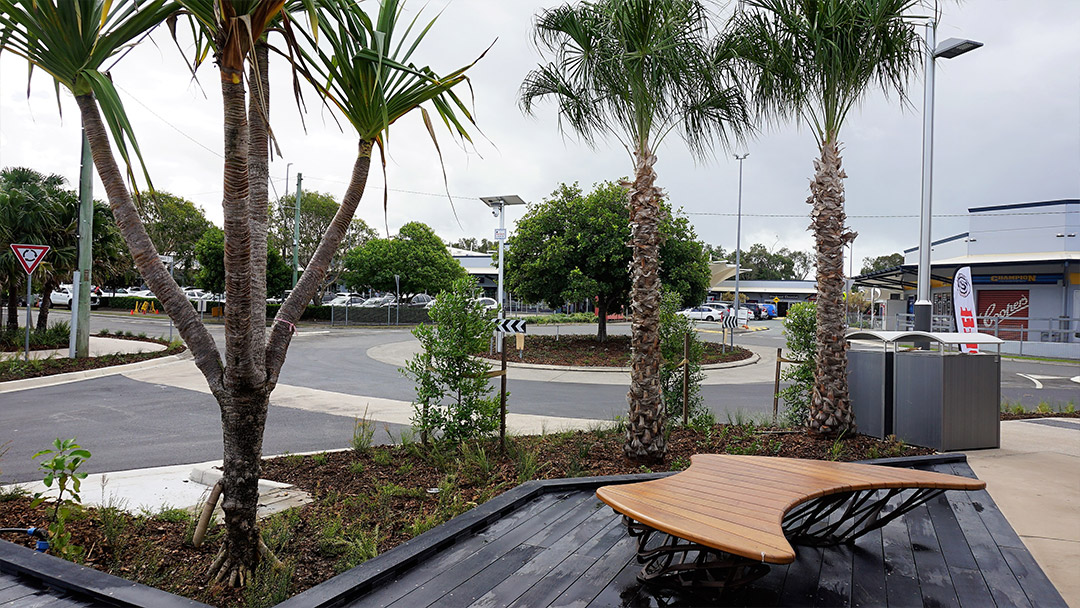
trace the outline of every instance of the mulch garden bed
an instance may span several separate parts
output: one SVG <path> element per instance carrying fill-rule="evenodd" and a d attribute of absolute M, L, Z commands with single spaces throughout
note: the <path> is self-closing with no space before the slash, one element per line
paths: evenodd
<path fill-rule="evenodd" d="M 508 336 L 505 342 L 508 361 L 535 364 L 593 367 L 630 367 L 630 336 L 608 336 L 604 342 L 598 341 L 595 335 L 565 335 L 561 336 L 529 335 L 525 339 L 525 347 L 519 354 L 514 336 Z M 714 342 L 704 342 L 703 365 L 744 360 L 754 355 L 751 351 L 738 347 L 733 349 Z M 497 362 L 501 355 L 484 352 L 477 355 Z"/>
<path fill-rule="evenodd" d="M 156 343 L 166 345 L 166 349 L 153 352 L 114 354 L 76 359 L 64 357 L 56 357 L 45 359 L 32 359 L 25 362 L 21 359 L 0 360 L 0 382 L 53 375 L 71 372 L 82 371 L 132 363 L 178 354 L 186 351 L 187 347 L 180 343 L 172 344 L 167 340 L 142 336 L 112 335 L 99 335 L 102 337 Z M 53 348 L 67 348 L 67 343 Z"/>
<path fill-rule="evenodd" d="M 1033 419 L 1057 417 L 1062 418 L 1080 418 L 1080 412 L 1076 411 L 1068 412 L 1036 412 L 1026 411 L 1022 413 L 1010 412 L 1001 412 L 1000 419 L 1004 421 L 1013 420 Z"/>
<path fill-rule="evenodd" d="M 186 513 L 174 510 L 159 514 L 127 515 L 113 509 L 85 508 L 68 523 L 73 542 L 85 549 L 81 562 L 102 570 L 211 604 L 230 607 L 271 605 L 344 571 L 527 480 L 685 469 L 694 453 L 734 453 L 850 461 L 869 458 L 928 454 L 933 450 L 859 436 L 834 441 L 814 438 L 804 432 L 729 424 L 698 429 L 679 427 L 670 431 L 666 461 L 644 468 L 623 458 L 624 430 L 612 429 L 509 438 L 505 453 L 494 438 L 458 447 L 426 446 L 408 442 L 353 451 L 275 458 L 264 462 L 263 478 L 295 484 L 313 495 L 313 503 L 272 516 L 261 523 L 265 542 L 287 564 L 284 573 L 262 568 L 247 589 L 237 590 L 206 584 L 204 574 L 221 544 L 221 529 L 212 530 L 202 548 L 190 545 L 194 524 Z M 10 497 L 0 504 L 0 527 L 20 527 L 45 524 L 48 504 L 31 508 L 29 497 Z M 31 545 L 27 539 L 8 535 L 4 539 Z"/>

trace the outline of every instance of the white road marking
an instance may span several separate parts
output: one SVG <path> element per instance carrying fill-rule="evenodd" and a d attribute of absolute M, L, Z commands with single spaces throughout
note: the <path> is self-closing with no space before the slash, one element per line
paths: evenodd
<path fill-rule="evenodd" d="M 1071 381 L 1076 383 L 1080 383 L 1080 375 L 1074 377 L 1073 378 L 1072 376 Z"/>
<path fill-rule="evenodd" d="M 1039 379 L 1030 375 L 1025 374 L 1021 373 L 1016 374 L 1020 376 L 1030 380 L 1035 384 L 1035 389 L 1042 389 L 1043 386 Z"/>

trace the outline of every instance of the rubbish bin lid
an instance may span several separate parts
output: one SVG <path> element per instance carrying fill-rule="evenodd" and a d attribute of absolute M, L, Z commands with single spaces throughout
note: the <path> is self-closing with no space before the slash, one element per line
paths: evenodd
<path fill-rule="evenodd" d="M 849 330 L 845 337 L 848 340 L 879 340 L 886 343 L 905 342 L 917 340 L 932 340 L 944 344 L 1002 344 L 1004 341 L 997 337 L 982 333 L 899 331 L 880 331 L 856 329 L 858 330 Z"/>

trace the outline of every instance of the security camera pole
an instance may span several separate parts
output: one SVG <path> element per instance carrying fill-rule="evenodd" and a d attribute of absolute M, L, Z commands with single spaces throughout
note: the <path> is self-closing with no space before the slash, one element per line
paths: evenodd
<path fill-rule="evenodd" d="M 504 278 L 503 255 L 506 236 L 504 209 L 506 205 L 522 205 L 526 204 L 518 195 L 508 195 L 504 196 L 481 197 L 480 200 L 490 207 L 499 218 L 499 226 L 494 235 L 499 244 L 498 257 L 498 282 L 497 291 L 498 317 L 500 321 L 504 319 L 503 301 L 504 287 Z M 497 341 L 497 352 L 503 352 L 503 333 L 500 326 Z"/>

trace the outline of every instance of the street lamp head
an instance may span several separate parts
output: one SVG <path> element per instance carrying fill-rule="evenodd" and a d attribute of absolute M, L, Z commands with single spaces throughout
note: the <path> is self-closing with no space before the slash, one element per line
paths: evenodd
<path fill-rule="evenodd" d="M 950 38 L 941 42 L 936 48 L 934 52 L 934 57 L 950 59 L 983 46 L 983 43 L 974 40 L 954 38 Z"/>
<path fill-rule="evenodd" d="M 737 154 L 733 155 L 735 159 L 741 161 L 745 159 L 749 156 L 749 152 L 747 152 L 741 155 Z"/>

